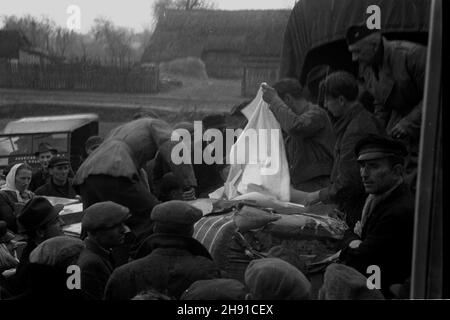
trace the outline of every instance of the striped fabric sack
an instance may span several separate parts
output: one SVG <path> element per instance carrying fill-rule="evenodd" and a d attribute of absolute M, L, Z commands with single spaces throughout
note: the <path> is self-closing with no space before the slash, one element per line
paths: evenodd
<path fill-rule="evenodd" d="M 193 237 L 203 244 L 207 249 L 220 269 L 226 272 L 229 277 L 243 281 L 244 273 L 248 264 L 252 259 L 247 255 L 245 250 L 237 238 L 238 231 L 233 219 L 234 212 L 223 215 L 206 216 L 201 219 L 195 224 Z"/>

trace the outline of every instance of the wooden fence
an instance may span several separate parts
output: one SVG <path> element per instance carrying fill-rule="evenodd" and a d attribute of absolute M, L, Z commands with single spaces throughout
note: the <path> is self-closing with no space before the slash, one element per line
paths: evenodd
<path fill-rule="evenodd" d="M 154 93 L 158 91 L 159 74 L 159 70 L 158 66 L 142 68 L 129 65 L 122 66 L 116 65 L 105 65 L 90 63 L 65 63 L 42 65 L 14 64 L 7 62 L 0 62 L 0 87 L 7 88 L 22 88 L 56 90 L 76 90 L 133 93 Z"/>

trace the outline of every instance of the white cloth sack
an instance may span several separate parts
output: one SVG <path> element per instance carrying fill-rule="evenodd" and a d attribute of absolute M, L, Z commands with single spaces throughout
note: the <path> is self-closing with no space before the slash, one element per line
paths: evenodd
<path fill-rule="evenodd" d="M 229 156 L 230 170 L 223 190 L 225 198 L 230 200 L 247 193 L 254 191 L 253 187 L 248 188 L 250 183 L 256 185 L 269 194 L 281 201 L 290 201 L 290 180 L 289 171 L 281 128 L 273 113 L 271 112 L 267 103 L 262 100 L 262 91 L 260 88 L 257 95 L 253 101 L 242 111 L 249 119 L 248 123 L 232 148 Z"/>

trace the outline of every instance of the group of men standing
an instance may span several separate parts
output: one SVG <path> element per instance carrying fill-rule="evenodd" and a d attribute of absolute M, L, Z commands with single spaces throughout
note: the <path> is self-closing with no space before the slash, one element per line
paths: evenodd
<path fill-rule="evenodd" d="M 296 79 L 282 79 L 271 87 L 263 86 L 263 98 L 269 105 L 285 134 L 286 149 L 293 187 L 291 199 L 311 206 L 319 202 L 335 204 L 344 215 L 351 230 L 339 258 L 365 275 L 368 265 L 379 265 L 384 275 L 381 286 L 389 293 L 386 287 L 396 282 L 402 282 L 408 277 L 411 267 L 412 241 L 414 214 L 414 197 L 422 108 L 422 101 L 426 60 L 426 47 L 411 42 L 386 40 L 379 30 L 370 30 L 365 25 L 349 27 L 347 34 L 348 49 L 359 66 L 358 78 L 345 71 L 325 72 L 314 93 L 322 93 L 322 110 L 311 102 L 321 100 L 316 95 L 306 94 Z M 372 95 L 374 106 L 373 113 L 360 102 L 364 92 Z"/>

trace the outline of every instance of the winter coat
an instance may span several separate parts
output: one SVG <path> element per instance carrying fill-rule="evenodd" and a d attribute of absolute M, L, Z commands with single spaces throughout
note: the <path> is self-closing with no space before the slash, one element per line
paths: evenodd
<path fill-rule="evenodd" d="M 383 48 L 382 55 L 382 62 L 376 71 L 373 66 L 360 66 L 360 70 L 359 74 L 363 81 L 365 89 L 371 93 L 374 97 L 375 115 L 383 122 L 388 132 L 399 122 L 403 124 L 412 138 L 418 139 L 421 122 L 422 106 L 427 51 L 425 46 L 410 42 L 404 41 L 389 41 L 383 38 L 382 44 Z"/>
<path fill-rule="evenodd" d="M 160 292 L 179 299 L 182 293 L 195 281 L 217 278 L 221 278 L 221 273 L 214 262 L 206 249 L 196 240 L 189 237 L 158 233 L 149 237 L 140 248 L 138 255 L 143 257 L 117 268 L 112 274 L 105 291 L 105 299 L 110 300 L 129 300 L 141 292 L 152 288 Z"/>
<path fill-rule="evenodd" d="M 384 293 L 389 292 L 389 285 L 396 283 L 402 283 L 410 276 L 411 270 L 413 236 L 414 220 L 414 198 L 406 184 L 403 183 L 391 192 L 384 201 L 377 204 L 373 209 L 362 228 L 361 239 L 356 235 L 347 239 L 346 244 L 353 240 L 358 239 L 363 240 L 357 249 L 352 249 L 347 246 L 343 249 L 340 255 L 340 259 L 363 274 L 367 276 L 367 267 L 371 265 L 375 265 L 380 267 L 381 275 L 381 288 Z"/>
<path fill-rule="evenodd" d="M 270 104 L 270 108 L 279 122 L 282 129 L 287 135 L 285 142 L 287 156 L 288 160 L 291 183 L 297 189 L 300 185 L 319 177 L 330 176 L 333 165 L 333 150 L 335 139 L 331 123 L 326 111 L 315 105 L 309 104 L 306 111 L 300 115 L 297 114 L 290 109 L 281 101 Z M 316 191 L 314 190 L 302 190 L 305 191 Z"/>
<path fill-rule="evenodd" d="M 368 134 L 378 134 L 383 135 L 385 132 L 378 120 L 371 114 L 357 101 L 344 116 L 335 121 L 333 125 L 337 138 L 334 150 L 334 160 L 333 169 L 331 175 L 331 185 L 319 191 L 319 199 L 324 203 L 334 203 L 338 205 L 338 209 L 347 214 L 347 222 L 351 228 L 360 216 L 366 195 L 364 189 L 360 176 L 360 169 L 356 159 L 354 148 L 357 142 Z"/>
<path fill-rule="evenodd" d="M 86 297 L 90 300 L 101 300 L 103 297 L 105 286 L 114 268 L 113 265 L 113 261 L 109 251 L 102 248 L 95 242 L 88 238 L 84 240 L 86 247 L 81 253 L 77 263 L 81 271 L 81 289 Z"/>
<path fill-rule="evenodd" d="M 38 195 L 56 197 L 60 197 L 74 199 L 77 195 L 75 191 L 72 186 L 72 182 L 70 178 L 64 186 L 58 186 L 54 183 L 52 179 L 50 179 L 47 183 L 37 189 L 36 188 L 35 194 Z"/>

